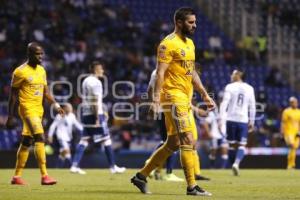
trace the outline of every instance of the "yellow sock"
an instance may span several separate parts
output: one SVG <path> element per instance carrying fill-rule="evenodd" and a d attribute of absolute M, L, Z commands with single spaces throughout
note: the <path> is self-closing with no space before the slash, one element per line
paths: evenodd
<path fill-rule="evenodd" d="M 195 175 L 199 175 L 201 174 L 200 161 L 197 150 L 193 150 L 194 162 L 194 173 Z"/>
<path fill-rule="evenodd" d="M 148 177 L 152 170 L 156 169 L 156 168 L 161 166 L 165 161 L 173 152 L 173 151 L 169 149 L 166 145 L 162 145 L 161 147 L 156 150 L 148 160 L 149 160 L 145 165 L 140 171 L 140 173 L 146 177 Z"/>
<path fill-rule="evenodd" d="M 287 167 L 288 169 L 293 168 L 295 167 L 296 155 L 296 149 L 294 148 L 290 148 L 288 155 L 288 165 Z"/>
<path fill-rule="evenodd" d="M 17 157 L 15 171 L 15 176 L 21 176 L 22 174 L 23 168 L 25 167 L 29 154 L 29 147 L 23 146 L 25 145 L 20 144 L 20 146 L 17 153 Z"/>
<path fill-rule="evenodd" d="M 181 145 L 180 148 L 180 159 L 182 167 L 184 171 L 185 176 L 188 186 L 188 187 L 192 187 L 196 185 L 194 170 L 194 163 L 193 146 L 191 145 Z"/>
<path fill-rule="evenodd" d="M 45 146 L 43 142 L 35 142 L 34 150 L 35 154 L 40 170 L 42 176 L 43 176 L 47 175 L 46 162 Z"/>

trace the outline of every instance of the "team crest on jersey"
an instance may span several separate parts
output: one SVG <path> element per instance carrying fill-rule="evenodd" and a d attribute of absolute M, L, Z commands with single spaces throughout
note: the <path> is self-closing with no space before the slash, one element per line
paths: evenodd
<path fill-rule="evenodd" d="M 28 79 L 29 82 L 32 82 L 33 81 L 33 77 L 31 75 Z"/>
<path fill-rule="evenodd" d="M 185 57 L 186 54 L 184 50 L 182 48 L 180 53 L 181 55 L 181 56 Z"/>
<path fill-rule="evenodd" d="M 165 55 L 166 49 L 167 49 L 165 45 L 160 45 L 158 49 L 158 54 L 159 58 L 164 59 L 166 58 L 166 53 Z"/>

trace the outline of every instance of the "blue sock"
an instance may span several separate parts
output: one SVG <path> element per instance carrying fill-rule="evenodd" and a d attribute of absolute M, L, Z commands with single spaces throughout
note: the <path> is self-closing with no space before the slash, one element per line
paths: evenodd
<path fill-rule="evenodd" d="M 113 167 L 115 164 L 114 154 L 112 149 L 111 145 L 107 145 L 109 146 L 104 146 L 106 156 L 110 167 Z"/>
<path fill-rule="evenodd" d="M 234 162 L 234 163 L 239 165 L 239 164 L 243 159 L 245 155 L 245 146 L 240 146 L 237 151 L 236 158 Z"/>
<path fill-rule="evenodd" d="M 177 152 L 174 152 L 173 154 L 169 156 L 166 162 L 166 172 L 167 174 L 171 174 L 173 169 L 175 160 L 177 155 Z"/>
<path fill-rule="evenodd" d="M 228 155 L 226 153 L 225 155 L 221 155 L 221 168 L 224 169 L 226 168 L 228 159 Z"/>
<path fill-rule="evenodd" d="M 79 143 L 76 147 L 76 149 L 72 164 L 72 166 L 77 167 L 78 167 L 79 164 L 81 160 L 85 150 L 87 146 Z"/>
<path fill-rule="evenodd" d="M 230 147 L 228 151 L 229 161 L 231 165 L 235 162 L 236 154 L 236 150 L 234 148 Z"/>

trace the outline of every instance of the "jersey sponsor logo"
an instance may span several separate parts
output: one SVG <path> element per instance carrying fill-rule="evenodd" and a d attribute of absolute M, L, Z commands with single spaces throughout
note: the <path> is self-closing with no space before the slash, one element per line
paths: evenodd
<path fill-rule="evenodd" d="M 188 70 L 185 75 L 190 75 L 188 76 L 192 75 L 192 72 L 190 70 Z"/>

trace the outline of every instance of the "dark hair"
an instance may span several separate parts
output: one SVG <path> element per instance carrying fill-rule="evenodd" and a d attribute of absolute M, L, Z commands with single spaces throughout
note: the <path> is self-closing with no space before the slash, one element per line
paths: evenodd
<path fill-rule="evenodd" d="M 196 15 L 195 11 L 192 8 L 188 7 L 182 7 L 180 8 L 175 11 L 174 18 L 174 22 L 177 22 L 178 20 L 185 21 L 188 14 L 189 15 Z"/>
<path fill-rule="evenodd" d="M 103 65 L 101 66 L 104 67 L 104 63 L 102 61 L 96 60 L 98 61 L 94 61 L 89 65 L 89 69 L 92 73 L 94 70 L 95 66 L 99 65 Z"/>
<path fill-rule="evenodd" d="M 246 70 L 239 68 L 235 69 L 238 71 L 242 80 L 245 81 L 246 77 Z"/>

